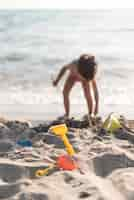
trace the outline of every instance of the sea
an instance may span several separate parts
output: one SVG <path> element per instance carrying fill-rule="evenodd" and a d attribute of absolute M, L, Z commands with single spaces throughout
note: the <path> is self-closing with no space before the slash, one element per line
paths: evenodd
<path fill-rule="evenodd" d="M 0 10 L 0 111 L 1 115 L 16 116 L 24 118 L 31 118 L 42 119 L 59 116 L 64 114 L 62 91 L 67 75 L 66 73 L 55 89 L 52 85 L 52 80 L 54 80 L 62 66 L 69 63 L 74 59 L 78 59 L 81 54 L 86 53 L 90 53 L 95 55 L 98 65 L 98 71 L 96 77 L 99 93 L 99 115 L 107 115 L 111 112 L 115 112 L 121 114 L 126 115 L 132 118 L 134 117 L 134 9 L 91 10 L 78 10 L 72 9 L 68 10 L 48 9 L 36 10 Z M 86 103 L 80 83 L 77 83 L 70 94 L 71 114 L 79 117 L 80 115 L 88 113 Z"/>

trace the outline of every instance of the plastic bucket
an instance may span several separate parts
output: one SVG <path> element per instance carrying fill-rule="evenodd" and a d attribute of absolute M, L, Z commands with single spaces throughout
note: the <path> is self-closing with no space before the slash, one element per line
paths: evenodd
<path fill-rule="evenodd" d="M 118 129 L 122 128 L 122 127 L 117 117 L 113 114 L 111 114 L 105 121 L 103 124 L 103 128 L 109 132 L 112 133 Z"/>
<path fill-rule="evenodd" d="M 78 167 L 76 163 L 70 156 L 66 155 L 64 155 L 60 156 L 57 160 L 57 164 L 58 168 L 60 168 L 64 170 L 70 170 L 71 171 L 77 169 Z"/>

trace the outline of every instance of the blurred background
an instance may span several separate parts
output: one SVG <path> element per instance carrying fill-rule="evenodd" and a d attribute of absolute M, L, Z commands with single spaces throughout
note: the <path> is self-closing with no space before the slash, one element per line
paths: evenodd
<path fill-rule="evenodd" d="M 51 80 L 55 77 L 62 66 L 78 58 L 81 53 L 91 53 L 95 55 L 98 63 L 98 71 L 97 78 L 100 95 L 100 114 L 103 115 L 112 112 L 119 112 L 133 118 L 134 86 L 134 13 L 134 9 L 93 10 L 49 10 L 0 10 L 0 45 L 1 49 L 0 54 L 0 111 L 1 115 L 16 116 L 27 118 L 41 118 L 41 119 L 58 116 L 64 113 L 62 102 L 62 92 L 65 76 L 57 88 L 52 88 Z M 81 85 L 78 83 L 71 93 L 72 115 L 83 114 L 87 112 L 86 103 L 83 97 L 83 93 L 80 89 Z"/>

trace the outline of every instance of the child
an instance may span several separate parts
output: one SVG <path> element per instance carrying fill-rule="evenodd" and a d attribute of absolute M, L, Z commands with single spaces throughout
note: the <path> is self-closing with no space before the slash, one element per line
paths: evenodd
<path fill-rule="evenodd" d="M 60 71 L 57 77 L 53 82 L 53 86 L 57 86 L 58 83 L 66 71 L 69 70 L 69 74 L 65 83 L 63 91 L 63 95 L 65 111 L 65 118 L 68 118 L 70 113 L 70 105 L 69 96 L 70 92 L 74 85 L 77 81 L 81 82 L 84 93 L 86 99 L 88 110 L 88 112 L 89 116 L 93 115 L 97 115 L 98 111 L 98 106 L 99 102 L 97 85 L 96 82 L 95 77 L 97 70 L 97 65 L 95 61 L 95 57 L 92 55 L 86 54 L 82 54 L 79 59 L 74 61 L 71 63 L 67 65 L 63 66 L 63 67 Z M 93 100 L 91 94 L 91 88 L 92 86 L 95 102 L 95 108 L 93 111 Z"/>

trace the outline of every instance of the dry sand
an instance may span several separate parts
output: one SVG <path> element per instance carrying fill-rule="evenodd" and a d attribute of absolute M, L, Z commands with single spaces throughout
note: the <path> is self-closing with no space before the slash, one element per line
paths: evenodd
<path fill-rule="evenodd" d="M 42 169 L 50 165 L 50 163 L 44 159 L 50 158 L 53 162 L 57 156 L 67 153 L 66 152 L 63 144 L 59 138 L 46 132 L 41 131 L 40 133 L 36 130 L 31 128 L 27 123 L 19 123 L 14 121 L 10 122 L 1 119 L 0 130 L 0 139 L 1 137 L 0 146 L 0 199 L 13 200 L 77 200 L 81 199 L 92 200 L 134 200 L 134 145 L 132 141 L 118 139 L 113 136 L 99 137 L 89 129 L 71 129 L 69 132 L 69 139 L 76 151 L 79 159 L 79 165 L 84 173 L 82 175 L 79 170 L 70 171 L 56 170 L 51 171 L 48 176 L 44 176 L 40 178 L 35 178 L 35 173 L 37 169 Z M 32 147 L 22 148 L 16 145 L 16 141 L 20 139 L 31 139 L 33 144 Z"/>

